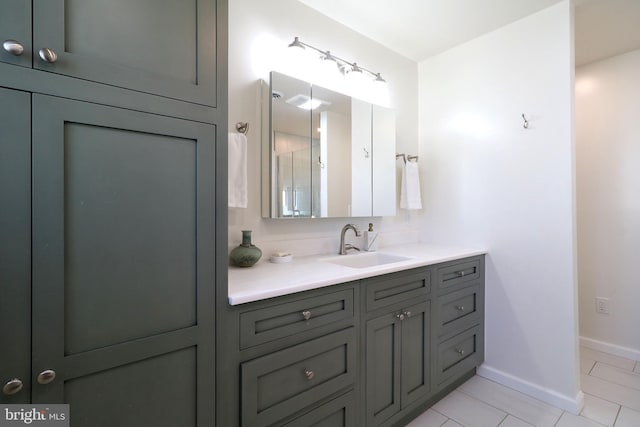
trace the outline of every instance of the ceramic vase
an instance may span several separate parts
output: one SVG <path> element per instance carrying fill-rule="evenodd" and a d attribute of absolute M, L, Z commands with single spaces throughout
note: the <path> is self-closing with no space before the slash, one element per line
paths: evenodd
<path fill-rule="evenodd" d="M 262 251 L 251 242 L 251 230 L 244 230 L 242 233 L 242 243 L 237 247 L 232 250 L 229 256 L 233 264 L 240 267 L 249 267 L 255 264 L 262 256 Z"/>

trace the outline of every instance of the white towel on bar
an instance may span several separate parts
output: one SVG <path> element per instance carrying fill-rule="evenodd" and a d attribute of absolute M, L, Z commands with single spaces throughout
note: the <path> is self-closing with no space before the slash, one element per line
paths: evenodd
<path fill-rule="evenodd" d="M 405 209 L 422 209 L 420 183 L 418 163 L 409 161 L 404 164 L 402 172 L 401 194 L 400 201 L 400 208 Z"/>
<path fill-rule="evenodd" d="M 228 138 L 228 207 L 246 208 L 248 203 L 247 184 L 247 139 L 245 135 L 240 133 L 229 133 Z"/>

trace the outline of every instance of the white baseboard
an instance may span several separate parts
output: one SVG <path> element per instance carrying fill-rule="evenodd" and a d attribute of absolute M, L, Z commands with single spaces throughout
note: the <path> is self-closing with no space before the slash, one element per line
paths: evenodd
<path fill-rule="evenodd" d="M 591 349 L 604 352 L 629 359 L 640 361 L 640 350 L 621 346 L 614 344 L 593 339 L 582 336 L 580 336 L 580 345 Z"/>
<path fill-rule="evenodd" d="M 566 396 L 509 374 L 486 365 L 486 363 L 477 368 L 477 374 L 483 377 L 530 396 L 551 405 L 562 409 L 576 415 L 580 413 L 584 405 L 584 394 L 580 390 L 575 397 Z"/>

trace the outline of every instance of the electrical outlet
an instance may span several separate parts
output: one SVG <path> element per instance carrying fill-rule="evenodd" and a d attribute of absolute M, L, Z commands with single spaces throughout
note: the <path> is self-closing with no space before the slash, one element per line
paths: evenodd
<path fill-rule="evenodd" d="M 600 297 L 596 297 L 595 301 L 596 305 L 596 312 L 602 314 L 608 314 L 610 313 L 609 308 L 609 300 L 608 298 Z"/>

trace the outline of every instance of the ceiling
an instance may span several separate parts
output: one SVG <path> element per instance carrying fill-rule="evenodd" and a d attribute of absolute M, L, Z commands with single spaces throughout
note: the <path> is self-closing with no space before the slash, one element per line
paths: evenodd
<path fill-rule="evenodd" d="M 420 61 L 555 4 L 563 0 L 366 0 L 298 0 L 331 18 L 399 53 L 416 61 Z M 576 66 L 640 48 L 640 0 L 574 0 L 576 4 L 575 26 L 576 36 Z"/>
<path fill-rule="evenodd" d="M 577 66 L 634 50 L 640 49 L 640 0 L 590 0 L 581 2 L 577 7 L 575 14 L 575 61 Z"/>

